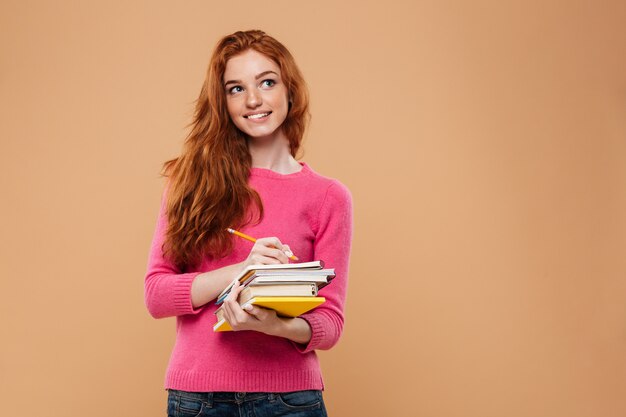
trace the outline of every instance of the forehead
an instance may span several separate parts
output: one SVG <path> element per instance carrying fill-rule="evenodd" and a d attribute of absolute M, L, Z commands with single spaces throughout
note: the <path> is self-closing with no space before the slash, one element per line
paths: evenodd
<path fill-rule="evenodd" d="M 268 70 L 281 74 L 278 65 L 273 60 L 262 54 L 254 50 L 248 50 L 240 54 L 236 55 L 228 60 L 225 68 L 223 81 L 235 79 L 254 78 L 254 76 Z"/>

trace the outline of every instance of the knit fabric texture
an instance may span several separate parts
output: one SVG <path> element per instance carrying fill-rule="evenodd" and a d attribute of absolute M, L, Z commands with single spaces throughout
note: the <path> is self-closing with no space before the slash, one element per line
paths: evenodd
<path fill-rule="evenodd" d="M 249 183 L 261 196 L 265 216 L 259 224 L 251 224 L 239 230 L 257 238 L 275 236 L 288 245 L 302 262 L 324 260 L 326 268 L 335 268 L 336 276 L 330 284 L 319 291 L 319 295 L 326 298 L 325 303 L 299 317 L 309 322 L 312 332 L 311 340 L 305 345 L 255 331 L 212 332 L 217 307 L 213 301 L 195 310 L 191 303 L 191 284 L 197 274 L 245 261 L 254 243 L 233 236 L 234 249 L 228 256 L 221 258 L 206 257 L 192 270 L 181 271 L 163 255 L 162 248 L 167 227 L 167 218 L 163 199 L 151 247 L 145 279 L 145 301 L 149 312 L 154 318 L 176 317 L 176 340 L 166 373 L 165 388 L 198 392 L 221 391 L 250 392 L 285 392 L 325 388 L 315 349 L 329 349 L 337 343 L 343 331 L 349 259 L 352 236 L 352 200 L 349 190 L 338 181 L 320 175 L 312 170 L 306 163 L 300 162 L 302 169 L 295 173 L 283 175 L 264 168 L 252 168 Z"/>

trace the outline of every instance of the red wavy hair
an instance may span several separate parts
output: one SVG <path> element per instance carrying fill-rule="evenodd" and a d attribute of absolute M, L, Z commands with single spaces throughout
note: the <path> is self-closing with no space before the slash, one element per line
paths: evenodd
<path fill-rule="evenodd" d="M 213 52 L 202 88 L 196 104 L 194 117 L 180 157 L 164 162 L 163 175 L 169 178 L 166 199 L 168 227 L 163 248 L 164 253 L 182 270 L 195 265 L 203 255 L 224 256 L 232 250 L 232 236 L 224 230 L 229 227 L 237 228 L 254 221 L 260 221 L 263 216 L 263 207 L 259 194 L 247 184 L 252 161 L 247 145 L 247 137 L 234 125 L 227 111 L 223 76 L 229 59 L 251 48 L 271 59 L 280 67 L 282 82 L 286 85 L 290 99 L 290 107 L 286 118 L 281 127 L 289 140 L 290 153 L 295 157 L 300 147 L 306 127 L 310 118 L 308 92 L 304 79 L 291 54 L 279 41 L 259 30 L 237 31 L 221 39 Z"/>

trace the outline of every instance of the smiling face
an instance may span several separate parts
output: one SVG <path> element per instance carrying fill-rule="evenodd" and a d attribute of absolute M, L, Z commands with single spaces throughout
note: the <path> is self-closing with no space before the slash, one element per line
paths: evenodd
<path fill-rule="evenodd" d="M 233 123 L 245 134 L 250 138 L 269 139 L 276 138 L 281 131 L 280 127 L 287 116 L 288 108 L 288 91 L 282 80 L 280 70 L 276 63 L 264 55 L 254 50 L 248 50 L 229 59 L 226 66 L 223 79 L 226 97 L 227 109 Z"/>

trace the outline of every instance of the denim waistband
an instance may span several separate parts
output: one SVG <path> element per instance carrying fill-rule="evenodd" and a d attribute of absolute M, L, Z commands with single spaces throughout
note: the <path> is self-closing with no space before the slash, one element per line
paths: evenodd
<path fill-rule="evenodd" d="M 167 390 L 173 395 L 200 400 L 210 404 L 214 402 L 225 402 L 240 403 L 262 399 L 267 399 L 270 401 L 274 401 L 279 393 L 255 392 L 195 392 L 181 391 L 173 389 Z"/>

